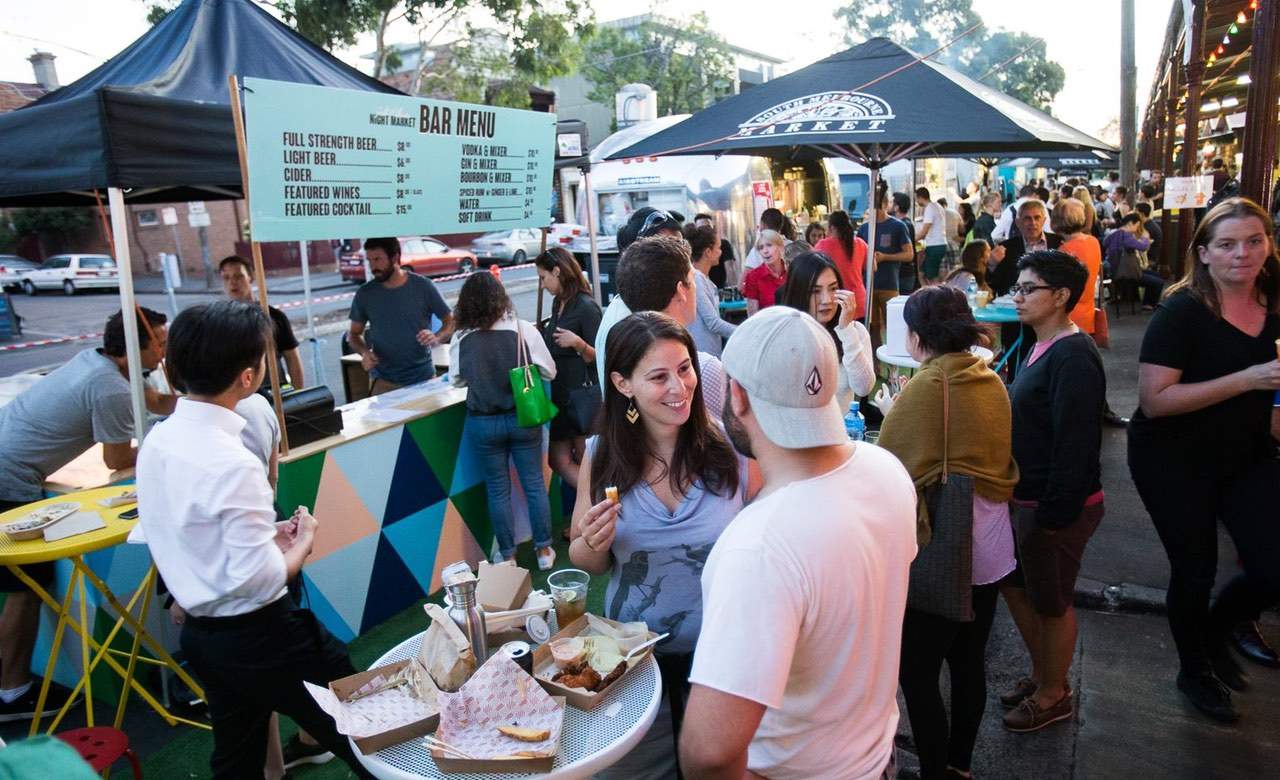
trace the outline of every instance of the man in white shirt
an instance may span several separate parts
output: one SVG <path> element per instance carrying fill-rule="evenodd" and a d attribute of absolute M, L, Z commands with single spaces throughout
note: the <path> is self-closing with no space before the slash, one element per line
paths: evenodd
<path fill-rule="evenodd" d="M 297 577 L 314 541 L 317 521 L 301 506 L 291 520 L 276 524 L 272 491 L 261 461 L 243 445 L 240 437 L 246 422 L 234 409 L 260 387 L 270 323 L 258 307 L 231 300 L 191 307 L 177 316 L 169 332 L 167 362 L 190 395 L 179 400 L 174 414 L 155 427 L 142 446 L 136 467 L 140 524 L 155 563 L 170 592 L 186 613 L 179 644 L 206 691 L 215 740 L 211 763 L 214 778 L 261 777 L 267 748 L 267 726 L 272 710 L 286 714 L 363 777 L 369 777 L 334 724 L 305 691 L 303 680 L 321 685 L 354 672 L 344 646 L 331 636 L 308 610 L 298 608 L 286 594 L 287 582 Z"/>
<path fill-rule="evenodd" d="M 811 316 L 787 307 L 771 307 L 748 319 L 730 339 L 722 358 L 730 381 L 723 422 L 736 449 L 759 462 L 765 485 L 755 501 L 738 515 L 713 546 L 702 579 L 704 617 L 690 678 L 692 686 L 680 741 L 681 769 L 688 778 L 833 778 L 869 780 L 895 777 L 894 738 L 899 715 L 896 701 L 901 635 L 910 563 L 915 555 L 915 490 L 905 468 L 884 449 L 847 439 L 835 395 L 839 366 L 832 338 Z"/>
<path fill-rule="evenodd" d="M 947 229 L 946 216 L 941 206 L 931 200 L 929 190 L 925 187 L 918 187 L 915 192 L 917 206 L 920 210 L 921 216 L 916 222 L 916 233 L 917 241 L 923 241 L 925 246 L 921 269 L 925 284 L 933 284 L 940 281 L 943 261 L 946 255 L 947 245 Z"/>

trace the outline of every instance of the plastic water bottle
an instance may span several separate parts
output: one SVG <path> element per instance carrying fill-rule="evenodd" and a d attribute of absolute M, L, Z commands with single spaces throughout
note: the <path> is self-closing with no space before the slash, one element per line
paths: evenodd
<path fill-rule="evenodd" d="M 976 279 L 971 277 L 971 278 L 967 286 L 966 294 L 969 306 L 972 308 L 976 308 L 976 298 L 978 290 Z"/>
<path fill-rule="evenodd" d="M 851 441 L 865 441 L 866 425 L 865 420 L 860 411 L 860 407 L 859 402 L 855 400 L 851 404 L 848 412 L 844 418 L 844 425 L 848 436 Z"/>

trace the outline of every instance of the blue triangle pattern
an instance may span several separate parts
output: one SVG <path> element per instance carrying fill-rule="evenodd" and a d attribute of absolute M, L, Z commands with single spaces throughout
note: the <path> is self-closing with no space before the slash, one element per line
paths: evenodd
<path fill-rule="evenodd" d="M 386 506 L 391 483 L 389 477 L 395 469 L 397 453 L 397 437 L 401 436 L 403 426 L 372 434 L 331 449 L 324 470 L 337 467 L 341 471 L 375 520 L 381 521 Z"/>
<path fill-rule="evenodd" d="M 437 550 L 447 508 L 447 501 L 441 501 L 383 528 L 383 534 L 408 567 L 411 573 L 424 592 L 429 592 L 435 570 Z"/>
<path fill-rule="evenodd" d="M 317 618 L 336 638 L 345 643 L 354 639 L 356 635 L 325 597 L 322 591 L 304 570 L 303 577 L 306 588 L 305 605 L 315 614 Z"/>
<path fill-rule="evenodd" d="M 382 520 L 385 527 L 443 500 L 447 497 L 444 491 L 407 427 L 401 427 L 402 435 L 391 486 Z"/>
<path fill-rule="evenodd" d="M 480 465 L 481 461 L 474 444 L 474 439 L 469 430 L 472 423 L 472 417 L 468 416 L 465 421 L 452 481 L 450 488 L 450 496 L 456 495 L 483 481 L 484 474 Z"/>
<path fill-rule="evenodd" d="M 379 533 L 378 550 L 361 625 L 361 631 L 378 625 L 424 596 L 424 591 L 387 538 Z"/>
<path fill-rule="evenodd" d="M 369 589 L 366 585 L 372 576 L 380 534 L 373 533 L 306 565 L 305 572 L 308 576 L 309 592 L 313 597 L 318 594 L 328 601 L 340 622 L 346 625 L 349 631 L 355 634 L 360 632 L 361 622 Z M 331 627 L 331 631 L 336 635 L 338 631 Z"/>

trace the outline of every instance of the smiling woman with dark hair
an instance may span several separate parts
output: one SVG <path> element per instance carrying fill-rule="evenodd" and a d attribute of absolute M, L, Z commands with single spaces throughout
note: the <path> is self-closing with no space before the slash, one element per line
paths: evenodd
<path fill-rule="evenodd" d="M 623 778 L 666 778 L 676 776 L 672 737 L 681 724 L 692 655 L 702 621 L 700 575 L 712 545 L 758 487 L 758 477 L 745 458 L 734 451 L 720 425 L 709 416 L 702 398 L 698 353 L 687 331 L 672 318 L 653 312 L 629 315 L 609 332 L 606 354 L 607 381 L 599 435 L 589 441 L 581 472 L 571 532 L 570 560 L 591 574 L 610 575 L 604 602 L 604 616 L 621 621 L 644 620 L 653 632 L 672 634 L 655 648 L 667 688 L 658 717 L 642 743 L 605 776 Z M 608 499 L 605 488 L 617 488 L 619 501 Z"/>

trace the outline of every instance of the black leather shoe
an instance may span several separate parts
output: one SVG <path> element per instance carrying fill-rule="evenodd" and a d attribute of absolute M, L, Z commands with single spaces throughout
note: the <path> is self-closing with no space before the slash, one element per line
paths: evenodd
<path fill-rule="evenodd" d="M 1215 720 L 1225 723 L 1234 723 L 1240 718 L 1239 713 L 1232 704 L 1230 690 L 1211 673 L 1189 675 L 1180 672 L 1177 679 L 1177 688 L 1194 707 Z"/>
<path fill-rule="evenodd" d="M 1103 420 L 1105 424 L 1116 427 L 1125 427 L 1129 424 L 1130 418 L 1121 416 L 1113 411 L 1107 410 L 1104 415 Z"/>
<path fill-rule="evenodd" d="M 1220 651 L 1212 654 L 1211 661 L 1215 677 L 1233 691 L 1242 692 L 1246 691 L 1249 687 L 1248 677 L 1241 666 L 1224 646 Z"/>
<path fill-rule="evenodd" d="M 1232 642 L 1238 652 L 1247 659 L 1257 664 L 1272 668 L 1280 668 L 1280 655 L 1270 646 L 1262 635 L 1256 621 L 1247 621 L 1236 625 L 1231 634 Z"/>

